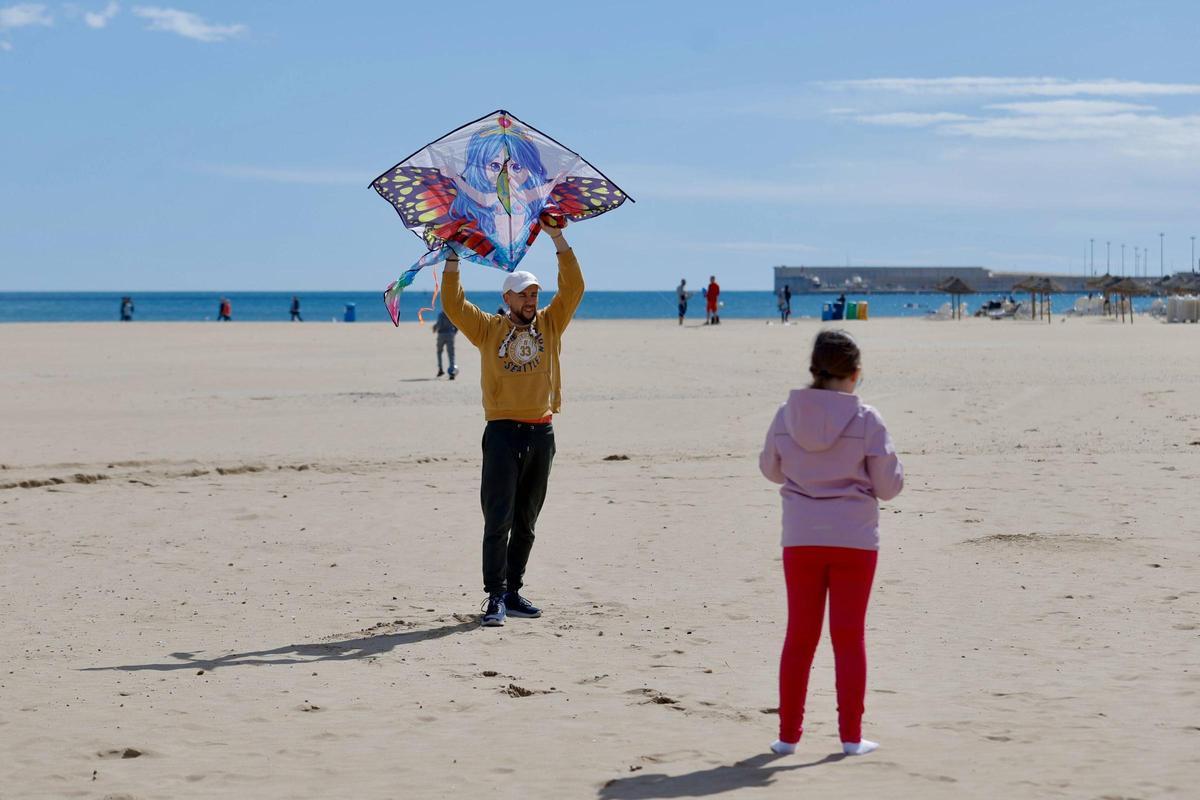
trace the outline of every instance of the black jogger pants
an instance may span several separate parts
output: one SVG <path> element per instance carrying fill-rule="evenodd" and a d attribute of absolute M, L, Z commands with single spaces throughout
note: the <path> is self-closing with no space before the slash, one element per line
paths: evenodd
<path fill-rule="evenodd" d="M 482 558 L 484 589 L 489 595 L 508 591 L 517 592 L 523 584 L 523 577 L 535 536 L 535 526 L 544 501 L 555 448 L 553 426 L 549 423 L 532 424 L 506 420 L 494 420 L 487 423 L 482 442 L 483 458 L 481 488 L 481 503 L 484 519 Z"/>

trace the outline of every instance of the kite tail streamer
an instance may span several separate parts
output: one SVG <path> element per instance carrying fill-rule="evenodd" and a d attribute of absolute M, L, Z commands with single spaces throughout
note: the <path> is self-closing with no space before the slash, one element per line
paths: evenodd
<path fill-rule="evenodd" d="M 420 308 L 417 313 L 419 324 L 423 325 L 424 323 L 422 315 L 424 311 L 433 311 L 435 306 L 440 289 L 436 271 L 434 271 L 433 275 L 435 287 L 431 300 L 431 306 Z"/>
<path fill-rule="evenodd" d="M 403 289 L 410 285 L 421 270 L 425 267 L 443 260 L 452 250 L 444 246 L 427 253 L 407 270 L 395 281 L 388 286 L 383 295 L 384 301 L 394 325 L 399 326 L 400 306 L 400 299 Z M 419 320 L 423 311 L 432 309 L 421 309 L 418 313 Z M 436 276 L 435 278 L 435 299 L 436 297 Z"/>
<path fill-rule="evenodd" d="M 389 285 L 383 294 L 384 301 L 390 317 L 394 324 L 398 327 L 399 321 L 399 316 L 400 298 L 403 288 L 400 280 L 396 280 Z"/>

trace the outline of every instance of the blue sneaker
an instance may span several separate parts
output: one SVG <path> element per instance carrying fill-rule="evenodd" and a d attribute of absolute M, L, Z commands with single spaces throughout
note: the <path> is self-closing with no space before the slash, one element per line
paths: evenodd
<path fill-rule="evenodd" d="M 515 617 L 530 618 L 536 618 L 541 616 L 541 610 L 535 606 L 525 598 L 521 597 L 518 593 L 509 591 L 502 596 L 502 601 L 507 610 L 507 613 Z"/>
<path fill-rule="evenodd" d="M 504 599 L 504 595 L 498 594 L 491 596 L 485 601 L 481 610 L 485 611 L 480 624 L 485 627 L 498 627 L 504 625 L 506 617 L 506 605 Z"/>

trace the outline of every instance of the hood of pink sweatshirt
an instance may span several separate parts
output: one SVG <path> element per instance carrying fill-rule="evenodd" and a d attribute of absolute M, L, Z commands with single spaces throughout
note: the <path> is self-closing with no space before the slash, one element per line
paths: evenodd
<path fill-rule="evenodd" d="M 782 413 L 784 425 L 791 438 L 805 450 L 816 452 L 826 451 L 836 443 L 850 425 L 859 415 L 862 405 L 857 395 L 825 390 L 806 388 L 791 391 Z"/>
<path fill-rule="evenodd" d="M 878 501 L 894 498 L 903 488 L 903 470 L 883 421 L 875 409 L 861 402 L 857 395 L 810 388 L 791 391 L 785 404 L 779 408 L 769 429 L 760 458 L 760 468 L 765 477 L 779 485 L 783 501 L 783 546 L 825 546 L 878 549 Z"/>

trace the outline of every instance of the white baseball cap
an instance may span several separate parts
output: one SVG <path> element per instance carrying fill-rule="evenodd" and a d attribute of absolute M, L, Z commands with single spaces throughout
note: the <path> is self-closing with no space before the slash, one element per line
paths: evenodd
<path fill-rule="evenodd" d="M 529 272 L 525 271 L 514 271 L 504 279 L 502 293 L 525 291 L 529 286 L 537 285 L 540 289 L 540 284 L 536 276 Z"/>

